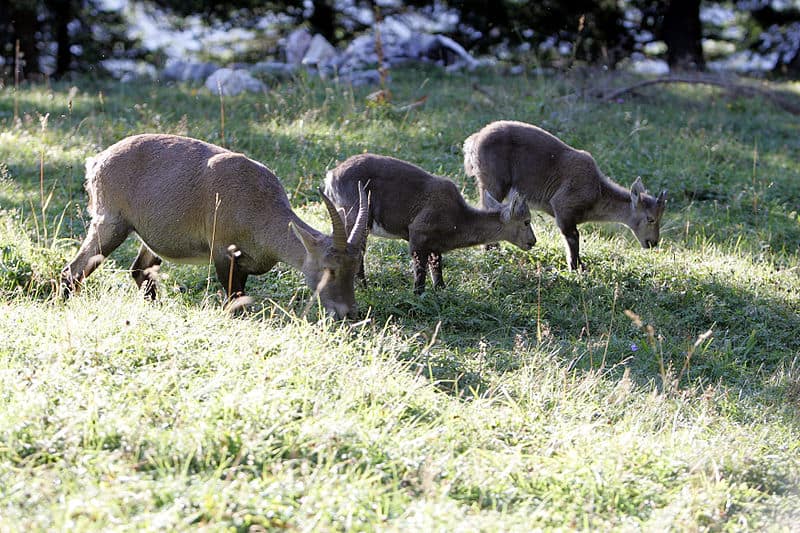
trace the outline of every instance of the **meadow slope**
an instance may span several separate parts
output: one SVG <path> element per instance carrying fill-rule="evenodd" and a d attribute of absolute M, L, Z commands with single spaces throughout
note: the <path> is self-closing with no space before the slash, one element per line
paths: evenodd
<path fill-rule="evenodd" d="M 682 530 L 793 530 L 800 521 L 800 121 L 760 98 L 736 98 L 712 87 L 677 85 L 651 87 L 609 104 L 582 95 L 586 86 L 624 83 L 595 71 L 544 77 L 506 77 L 492 71 L 447 74 L 434 69 L 393 71 L 391 103 L 373 103 L 363 90 L 303 76 L 271 85 L 266 94 L 219 98 L 191 85 L 117 84 L 92 79 L 0 91 L 0 530 L 312 530 L 527 531 L 532 528 Z M 597 224 L 581 226 L 585 272 L 567 272 L 560 235 L 549 217 L 533 216 L 538 244 L 528 253 L 504 244 L 497 250 L 467 249 L 445 255 L 446 289 L 414 297 L 405 243 L 371 238 L 366 263 L 369 285 L 356 288 L 362 316 L 356 323 L 338 323 L 303 313 L 310 295 L 298 273 L 283 265 L 247 284 L 254 303 L 248 315 L 232 319 L 220 309 L 220 288 L 207 267 L 162 265 L 160 302 L 143 302 L 127 271 L 138 247 L 132 237 L 88 280 L 81 295 L 64 303 L 54 292 L 59 271 L 76 251 L 87 222 L 82 161 L 124 136 L 145 131 L 184 134 L 228 146 L 272 167 L 301 216 L 319 229 L 330 231 L 316 188 L 334 163 L 364 150 L 403 158 L 456 181 L 473 203 L 476 189 L 461 169 L 461 144 L 467 135 L 496 118 L 534 122 L 595 156 L 601 169 L 626 186 L 639 174 L 650 191 L 669 190 L 660 248 L 642 251 L 625 227 Z M 764 86 L 798 99 L 799 85 L 773 83 Z"/>

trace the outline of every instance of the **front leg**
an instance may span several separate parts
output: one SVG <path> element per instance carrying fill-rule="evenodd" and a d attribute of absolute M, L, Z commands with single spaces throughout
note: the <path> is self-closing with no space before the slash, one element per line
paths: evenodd
<path fill-rule="evenodd" d="M 433 284 L 433 288 L 436 289 L 444 288 L 445 284 L 443 280 L 442 269 L 443 265 L 442 254 L 439 252 L 431 252 L 428 256 L 428 265 L 431 273 Z"/>
<path fill-rule="evenodd" d="M 412 267 L 414 278 L 414 292 L 416 295 L 420 295 L 424 292 L 426 280 L 428 259 L 430 254 L 430 252 L 417 249 L 411 249 Z"/>
<path fill-rule="evenodd" d="M 142 242 L 137 256 L 131 268 L 131 274 L 140 290 L 143 292 L 145 299 L 150 300 L 155 300 L 157 295 L 156 282 L 157 284 L 157 268 L 162 263 L 162 259 L 153 252 Z"/>
<path fill-rule="evenodd" d="M 218 279 L 222 285 L 228 297 L 229 302 L 238 297 L 244 295 L 245 286 L 248 275 L 239 265 L 239 261 L 241 257 L 241 252 L 232 244 L 224 253 L 218 254 L 214 260 L 215 268 Z"/>

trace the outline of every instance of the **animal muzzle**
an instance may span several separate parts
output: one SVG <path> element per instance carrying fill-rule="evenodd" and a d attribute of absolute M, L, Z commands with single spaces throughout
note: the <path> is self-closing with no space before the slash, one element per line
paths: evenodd
<path fill-rule="evenodd" d="M 646 239 L 642 244 L 644 248 L 648 249 L 657 247 L 658 243 L 658 240 Z"/>
<path fill-rule="evenodd" d="M 326 310 L 329 316 L 333 317 L 336 320 L 350 319 L 354 319 L 358 316 L 357 312 L 357 308 L 355 305 L 351 306 L 340 304 L 326 308 Z"/>

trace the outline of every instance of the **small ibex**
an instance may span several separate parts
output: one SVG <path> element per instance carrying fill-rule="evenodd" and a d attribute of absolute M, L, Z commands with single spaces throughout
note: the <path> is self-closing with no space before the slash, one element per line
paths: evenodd
<path fill-rule="evenodd" d="M 325 191 L 339 208 L 344 210 L 348 228 L 356 225 L 358 200 L 358 184 L 365 183 L 370 196 L 367 229 L 377 236 L 408 240 L 413 263 L 414 290 L 418 295 L 425 290 L 426 270 L 430 267 L 434 288 L 443 287 L 442 270 L 442 253 L 455 249 L 505 240 L 523 249 L 530 249 L 536 242 L 530 223 L 530 212 L 525 202 L 514 194 L 507 204 L 502 205 L 487 194 L 484 199 L 485 210 L 479 210 L 468 205 L 460 193 L 455 183 L 448 179 L 432 175 L 413 164 L 391 157 L 369 154 L 362 154 L 349 158 L 327 173 L 325 181 Z M 363 255 L 359 268 L 359 277 L 364 278 Z"/>
<path fill-rule="evenodd" d="M 553 216 L 565 240 L 567 259 L 570 269 L 576 270 L 580 264 L 578 224 L 590 221 L 610 221 L 623 223 L 629 227 L 644 248 L 654 247 L 658 244 L 660 223 L 666 204 L 666 191 L 662 191 L 657 198 L 647 194 L 640 177 L 636 178 L 629 190 L 612 181 L 601 172 L 590 153 L 572 148 L 545 130 L 526 123 L 510 121 L 497 121 L 489 124 L 466 139 L 464 146 L 464 167 L 467 174 L 476 178 L 481 200 L 489 195 L 502 200 L 513 188 L 526 199 L 531 208 L 543 211 Z"/>
<path fill-rule="evenodd" d="M 240 154 L 199 140 L 173 135 L 142 134 L 125 138 L 86 162 L 86 187 L 89 197 L 88 209 L 92 217 L 88 232 L 75 258 L 62 271 L 62 287 L 66 298 L 134 231 L 143 242 L 132 266 L 132 276 L 147 298 L 155 299 L 156 268 L 163 257 L 177 263 L 203 264 L 212 261 L 218 278 L 231 300 L 243 294 L 247 277 L 267 272 L 280 260 L 303 272 L 307 284 L 318 296 L 326 311 L 339 318 L 355 316 L 354 278 L 366 236 L 367 202 L 364 190 L 360 190 L 354 226 L 348 237 L 343 220 L 330 200 L 323 195 L 333 225 L 333 236 L 328 236 L 310 227 L 294 213 L 282 184 L 267 167 Z M 229 245 L 235 245 L 237 253 L 228 253 Z"/>

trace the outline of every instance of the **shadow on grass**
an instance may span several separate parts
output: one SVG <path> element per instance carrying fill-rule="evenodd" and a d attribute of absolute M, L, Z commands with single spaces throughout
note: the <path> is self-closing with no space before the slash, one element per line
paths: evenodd
<path fill-rule="evenodd" d="M 518 369 L 526 347 L 552 349 L 563 365 L 579 372 L 614 367 L 621 373 L 629 367 L 632 379 L 642 385 L 659 381 L 662 364 L 678 373 L 685 366 L 688 352 L 694 351 L 682 378 L 684 383 L 751 385 L 800 350 L 800 305 L 792 295 L 782 290 L 778 280 L 771 281 L 772 295 L 764 295 L 764 284 L 752 285 L 727 278 L 724 272 L 688 275 L 678 263 L 668 269 L 646 272 L 620 264 L 605 269 L 602 260 L 588 273 L 577 274 L 550 267 L 562 259 L 507 250 L 446 256 L 445 276 L 450 286 L 442 290 L 427 292 L 420 297 L 413 296 L 407 258 L 397 265 L 383 265 L 380 273 L 372 273 L 372 285 L 358 295 L 363 306 L 369 306 L 376 324 L 390 320 L 409 335 L 424 332 L 428 338 L 435 334 L 451 375 L 472 373 L 480 383 L 480 367 L 501 373 Z M 652 325 L 656 341 L 653 345 L 645 327 L 639 327 L 623 313 L 626 309 L 640 315 L 643 325 Z M 708 341 L 692 349 L 699 336 L 708 330 L 713 331 Z"/>
<path fill-rule="evenodd" d="M 374 286 L 358 291 L 361 308 L 371 307 L 376 324 L 391 319 L 409 336 L 422 332 L 430 337 L 440 323 L 437 338 L 441 356 L 426 356 L 425 365 L 434 360 L 442 382 L 453 381 L 455 392 L 483 386 L 480 376 L 484 364 L 499 372 L 515 369 L 518 343 L 552 343 L 565 366 L 581 371 L 598 368 L 598 361 L 630 367 L 633 378 L 645 384 L 659 374 L 658 354 L 675 368 L 682 368 L 687 351 L 701 333 L 712 328 L 714 339 L 695 354 L 685 378 L 692 381 L 746 383 L 761 369 L 773 369 L 800 348 L 794 332 L 800 329 L 796 300 L 765 294 L 759 286 L 748 287 L 719 275 L 687 276 L 682 265 L 671 265 L 668 272 L 649 271 L 643 266 L 629 266 L 620 255 L 611 265 L 591 256 L 594 270 L 582 275 L 564 272 L 562 253 L 538 249 L 529 254 L 507 252 L 451 254 L 446 258 L 447 289 L 418 298 L 412 294 L 407 254 L 396 252 L 382 258 L 371 277 Z M 473 185 L 461 175 L 459 146 L 464 137 L 491 119 L 510 112 L 487 107 L 474 115 L 453 116 L 452 106 L 432 100 L 420 112 L 404 113 L 366 108 L 363 92 L 307 80 L 304 84 L 226 100 L 227 126 L 224 140 L 220 130 L 218 96 L 183 86 L 105 86 L 92 89 L 97 96 L 76 98 L 70 115 L 58 120 L 66 105 L 66 85 L 58 89 L 59 96 L 48 104 L 40 95 L 22 102 L 29 116 L 51 112 L 50 133 L 88 145 L 108 145 L 126 135 L 143 131 L 179 132 L 230 146 L 276 170 L 296 207 L 319 201 L 316 189 L 330 164 L 366 149 L 407 159 L 433 172 L 445 172 L 468 189 Z M 764 238 L 764 223 L 769 225 L 767 244 L 774 250 L 792 247 L 800 238 L 800 228 L 781 209 L 797 199 L 782 166 L 781 140 L 794 139 L 794 124 L 770 122 L 770 114 L 758 114 L 758 101 L 741 101 L 715 95 L 703 101 L 675 91 L 652 95 L 653 108 L 648 110 L 649 130 L 620 137 L 631 142 L 605 155 L 612 173 L 658 167 L 655 156 L 683 164 L 678 152 L 695 151 L 707 161 L 689 171 L 712 172 L 693 179 L 672 197 L 671 211 L 693 201 L 705 204 L 698 223 L 714 220 L 716 236 L 753 232 L 752 243 Z M 768 217 L 748 216 L 744 200 L 727 220 L 710 205 L 733 204 L 749 184 L 749 172 L 741 171 L 732 179 L 726 172 L 752 166 L 750 147 L 739 141 L 717 151 L 712 145 L 727 135 L 744 140 L 766 130 L 770 136 L 761 142 L 760 176 L 783 176 L 769 201 Z M 46 180 L 58 180 L 50 212 L 66 207 L 65 236 L 83 237 L 83 216 L 69 205 L 85 206 L 81 169 L 74 160 L 47 159 L 45 163 Z M 39 199 L 39 168 L 35 148 L 11 167 L 17 192 L 0 196 L 0 208 L 27 209 Z M 247 284 L 254 296 L 273 297 L 279 302 L 290 302 L 301 283 L 281 270 Z M 674 129 L 676 106 L 687 130 L 699 132 L 690 147 L 675 142 L 669 153 L 663 143 L 647 140 Z M 651 351 L 646 336 L 621 313 L 626 308 L 638 313 L 664 339 Z M 553 103 L 528 102 L 516 117 L 532 121 L 546 109 L 560 112 Z M 600 122 L 617 123 L 620 110 L 631 111 L 632 105 L 596 105 Z M 568 135 L 578 140 L 597 138 L 596 124 L 568 123 Z M 193 299 L 207 284 L 199 273 L 175 282 L 186 286 L 186 298 Z M 408 83 L 395 93 L 406 100 L 420 96 L 421 82 Z M 738 126 L 719 121 L 721 115 L 730 113 L 755 116 Z M 135 245 L 129 244 L 122 253 L 124 266 L 133 258 Z M 446 82 L 456 87 L 471 83 L 466 76 Z M 90 135 L 81 124 L 94 117 L 97 123 Z M 647 183 L 654 189 L 670 177 L 662 176 Z M 22 126 L 35 140 L 37 123 Z M 7 118 L 10 102 L 0 101 L 0 113 Z M 115 95 L 102 105 L 98 90 Z M 454 94 L 468 105 L 471 91 Z M 298 314 L 304 305 L 296 302 L 286 304 Z M 637 143 L 650 148 L 638 151 Z"/>

